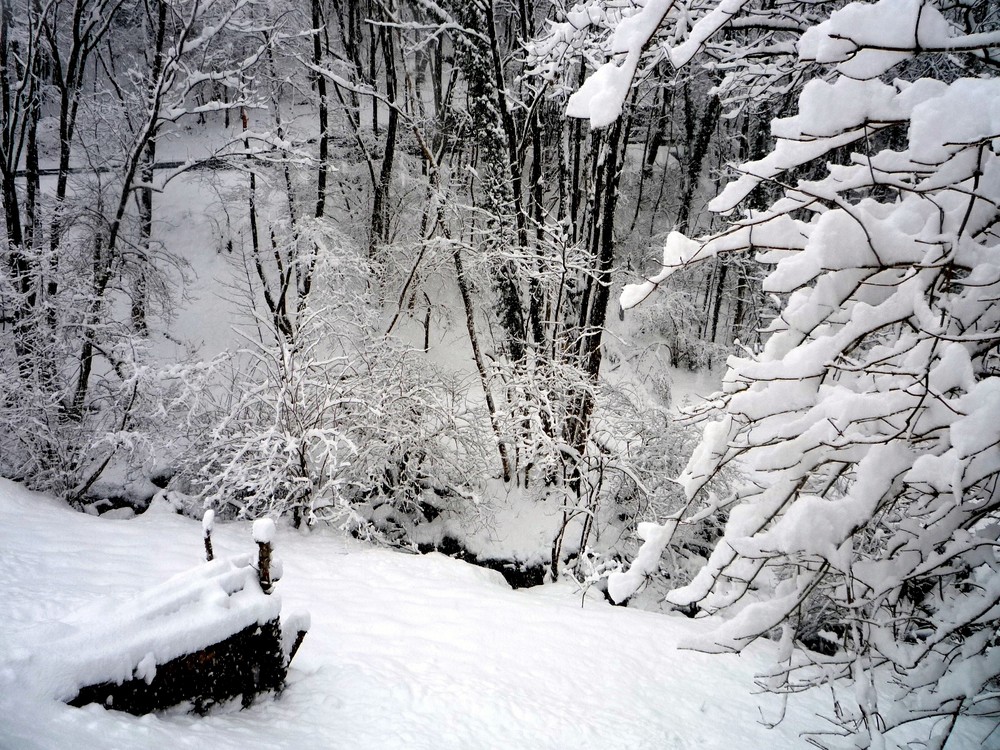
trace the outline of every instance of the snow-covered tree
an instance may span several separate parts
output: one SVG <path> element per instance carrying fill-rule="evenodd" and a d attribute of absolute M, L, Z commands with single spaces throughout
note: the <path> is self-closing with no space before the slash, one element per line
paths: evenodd
<path fill-rule="evenodd" d="M 345 239 L 333 233 L 312 236 L 318 247 L 313 289 L 306 300 L 289 291 L 289 307 L 295 309 L 293 330 L 281 330 L 281 321 L 261 299 L 252 256 L 245 258 L 245 277 L 255 286 L 244 294 L 259 305 L 245 310 L 246 324 L 239 327 L 244 345 L 215 364 L 217 383 L 206 392 L 189 419 L 198 430 L 173 485 L 226 517 L 288 516 L 295 525 L 340 522 L 358 536 L 396 542 L 411 541 L 413 528 L 468 499 L 457 488 L 480 479 L 488 464 L 482 439 L 488 429 L 454 383 L 423 361 L 421 352 L 383 335 L 378 307 L 372 303 L 371 270 L 366 259 Z"/>
<path fill-rule="evenodd" d="M 881 0 L 846 5 L 803 32 L 796 45 L 801 64 L 819 64 L 819 75 L 803 87 L 796 115 L 773 121 L 774 147 L 765 158 L 738 166 L 738 175 L 710 205 L 732 219 L 727 230 L 694 240 L 675 232 L 666 243 L 662 272 L 622 293 L 623 308 L 637 305 L 673 272 L 719 254 L 751 249 L 773 268 L 764 285 L 782 304 L 761 352 L 731 357 L 722 392 L 700 410 L 705 432 L 681 478 L 689 499 L 688 509 L 660 530 L 646 528 L 647 547 L 637 562 L 650 569 L 676 528 L 723 509 L 729 514 L 725 535 L 696 579 L 668 596 L 677 605 L 695 604 L 721 622 L 696 645 L 709 650 L 738 650 L 762 636 L 780 637 L 781 662 L 761 684 L 780 693 L 848 682 L 854 691 L 835 689 L 832 711 L 810 740 L 819 746 L 944 747 L 957 722 L 983 716 L 983 737 L 993 731 L 1000 702 L 1000 432 L 1000 234 L 1000 79 L 995 77 L 1000 46 L 1000 19 L 996 5 L 928 0 Z M 761 17 L 750 2 L 723 0 L 699 14 L 670 16 L 674 3 L 649 0 L 617 27 L 614 49 L 624 60 L 601 68 L 571 101 L 570 112 L 605 125 L 616 116 L 644 53 L 659 29 L 669 39 L 657 48 L 678 66 L 722 30 Z M 746 477 L 728 497 L 704 497 L 703 488 L 721 469 L 741 468 Z M 781 196 L 764 209 L 735 212 L 762 183 L 779 187 Z M 641 575 L 611 580 L 612 593 L 624 599 Z M 766 53 L 755 56 L 763 79 L 775 80 Z"/>
<path fill-rule="evenodd" d="M 149 316 L 169 310 L 171 272 L 180 264 L 152 239 L 153 195 L 191 163 L 154 175 L 155 144 L 163 132 L 186 118 L 246 103 L 244 83 L 268 46 L 258 36 L 275 24 L 249 18 L 255 4 L 247 0 L 203 3 L 184 0 L 56 0 L 44 3 L 22 1 L 5 4 L 0 19 L 0 162 L 5 221 L 0 258 L 0 472 L 75 499 L 84 497 L 112 461 L 143 441 L 133 432 L 146 416 L 134 411 L 146 395 L 135 390 L 152 383 L 148 353 Z M 249 37 L 248 52 L 237 60 L 221 59 L 216 50 L 228 37 Z M 231 88 L 224 101 L 208 92 L 217 86 Z"/>

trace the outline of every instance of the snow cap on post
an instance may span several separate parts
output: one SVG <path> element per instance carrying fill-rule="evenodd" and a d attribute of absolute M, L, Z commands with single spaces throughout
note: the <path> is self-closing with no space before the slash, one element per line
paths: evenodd
<path fill-rule="evenodd" d="M 206 537 L 210 535 L 214 528 L 215 510 L 209 509 L 204 512 L 202 522 L 203 532 Z"/>
<path fill-rule="evenodd" d="M 262 518 L 254 521 L 252 528 L 253 540 L 259 544 L 272 544 L 275 533 L 275 525 L 273 520 L 268 518 Z"/>

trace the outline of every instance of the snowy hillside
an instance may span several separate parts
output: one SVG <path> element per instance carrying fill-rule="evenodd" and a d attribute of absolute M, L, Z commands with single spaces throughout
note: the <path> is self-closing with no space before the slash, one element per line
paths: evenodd
<path fill-rule="evenodd" d="M 281 527 L 275 543 L 286 573 L 277 589 L 286 610 L 308 609 L 313 627 L 291 667 L 288 686 L 280 698 L 265 697 L 243 712 L 236 703 L 201 719 L 182 710 L 138 718 L 96 706 L 70 708 L 53 699 L 54 677 L 37 668 L 54 642 L 75 635 L 69 614 L 106 601 L 108 614 L 134 594 L 200 562 L 203 549 L 199 522 L 156 510 L 131 520 L 110 521 L 83 515 L 3 480 L 0 490 L 0 749 L 15 750 L 74 748 L 302 748 L 595 748 L 801 748 L 797 735 L 820 709 L 820 702 L 796 701 L 783 724 L 770 731 L 759 720 L 779 716 L 774 697 L 752 697 L 752 675 L 767 666 L 767 647 L 738 656 L 709 656 L 676 649 L 676 642 L 696 625 L 690 620 L 610 607 L 561 584 L 512 592 L 498 575 L 439 555 L 418 556 L 365 547 L 329 531 L 306 534 Z M 215 544 L 218 555 L 238 554 L 251 548 L 249 523 L 216 526 Z"/>
<path fill-rule="evenodd" d="M 1000 749 L 1000 3 L 980 0 L 756 0 L 281 0 L 4 0 L 0 27 L 0 750 L 83 748 L 678 748 L 872 750 Z M 214 562 L 201 563 L 204 513 L 218 519 Z M 161 701 L 130 706 L 164 713 L 137 718 L 118 711 L 144 690 Z"/>

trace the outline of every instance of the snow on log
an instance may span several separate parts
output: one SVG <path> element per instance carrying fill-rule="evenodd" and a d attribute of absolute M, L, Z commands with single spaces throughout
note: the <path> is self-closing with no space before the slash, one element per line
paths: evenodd
<path fill-rule="evenodd" d="M 280 622 L 280 597 L 266 593 L 259 577 L 260 561 L 248 554 L 211 561 L 173 577 L 111 610 L 100 604 L 76 613 L 59 625 L 33 666 L 44 674 L 55 697 L 75 706 L 97 703 L 139 715 L 187 702 L 200 714 L 220 702 L 241 696 L 245 707 L 261 692 L 282 690 L 290 661 L 309 627 L 308 615 L 296 614 Z"/>

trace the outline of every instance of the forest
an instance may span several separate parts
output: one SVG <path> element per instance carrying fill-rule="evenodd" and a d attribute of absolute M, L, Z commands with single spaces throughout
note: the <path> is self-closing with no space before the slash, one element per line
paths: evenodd
<path fill-rule="evenodd" d="M 616 604 L 693 618 L 697 651 L 740 652 L 759 640 L 775 643 L 775 659 L 757 683 L 767 693 L 829 692 L 833 711 L 808 737 L 815 747 L 946 747 L 964 721 L 1000 724 L 1000 5 L 980 0 L 4 0 L 0 20 L 0 165 L 5 223 L 0 251 L 0 475 L 96 517 L 140 516 L 157 499 L 196 519 L 210 509 L 221 522 L 271 518 L 303 534 L 326 528 L 399 553 L 437 551 L 498 571 L 516 588 L 569 581 Z M 682 384 L 698 375 L 717 391 L 690 398 Z"/>

